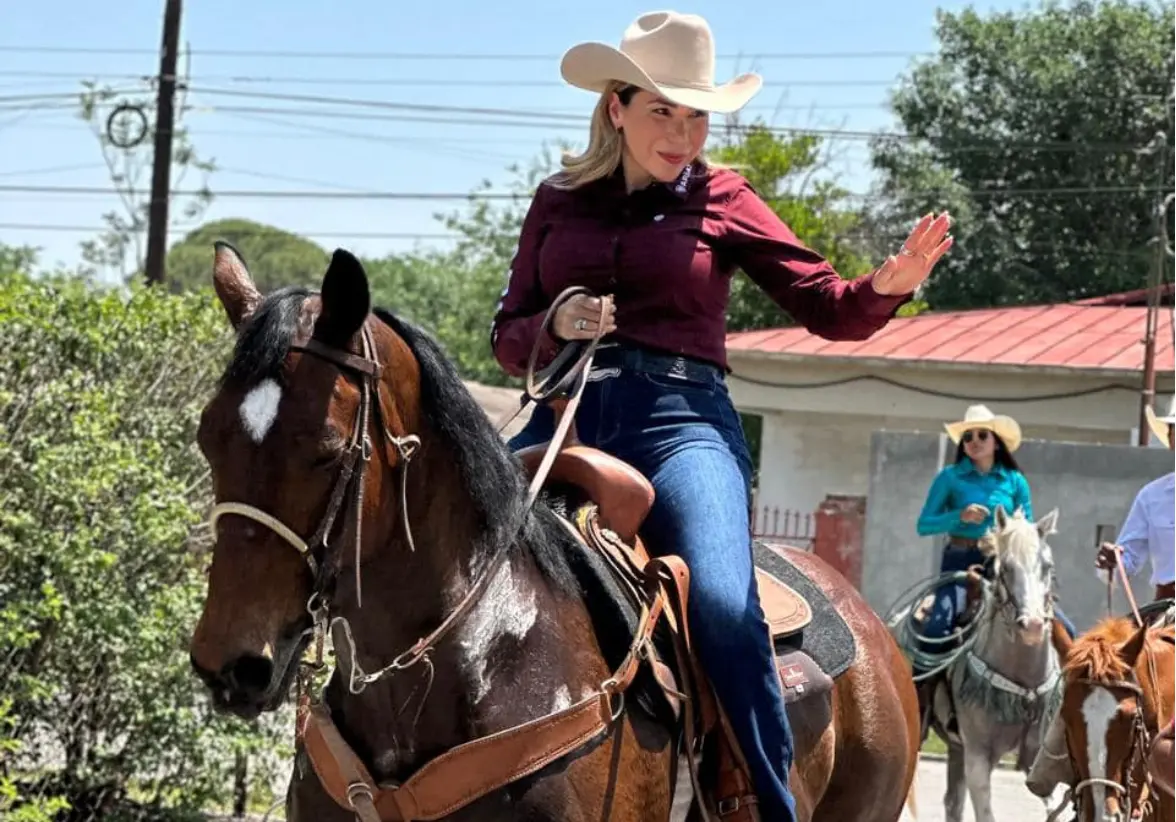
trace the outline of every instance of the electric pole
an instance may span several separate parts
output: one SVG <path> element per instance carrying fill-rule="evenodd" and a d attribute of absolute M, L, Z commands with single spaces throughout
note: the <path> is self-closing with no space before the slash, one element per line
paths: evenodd
<path fill-rule="evenodd" d="M 1162 296 L 1167 249 L 1165 224 L 1166 214 L 1166 198 L 1161 198 L 1156 221 L 1155 256 L 1147 293 L 1147 310 L 1145 324 L 1143 386 L 1141 391 L 1138 436 L 1138 446 L 1145 447 L 1149 444 L 1150 427 L 1147 421 L 1146 408 L 1154 408 L 1155 396 L 1155 355 L 1158 318 Z M 1166 132 L 1156 134 L 1155 149 L 1158 159 L 1160 191 L 1166 190 L 1169 145 Z"/>
<path fill-rule="evenodd" d="M 145 267 L 147 283 L 160 284 L 164 282 L 166 249 L 169 214 L 170 172 L 175 117 L 174 107 L 181 15 L 181 0 L 166 0 L 161 47 L 154 146 L 152 182 L 148 221 L 148 235 Z"/>

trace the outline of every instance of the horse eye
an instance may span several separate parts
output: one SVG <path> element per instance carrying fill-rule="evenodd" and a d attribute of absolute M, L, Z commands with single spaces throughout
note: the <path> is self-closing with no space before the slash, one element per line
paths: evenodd
<path fill-rule="evenodd" d="M 330 467 L 337 463 L 341 458 L 341 450 L 334 447 L 318 451 L 318 453 L 312 463 L 313 468 L 321 468 Z"/>

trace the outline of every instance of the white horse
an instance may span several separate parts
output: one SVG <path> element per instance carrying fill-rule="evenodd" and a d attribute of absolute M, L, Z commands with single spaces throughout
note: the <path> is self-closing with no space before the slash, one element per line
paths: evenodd
<path fill-rule="evenodd" d="M 947 789 L 944 798 L 947 822 L 962 822 L 965 785 L 977 822 L 995 822 L 991 798 L 991 774 L 1001 757 L 1015 750 L 1019 769 L 1027 772 L 1038 751 L 1042 718 L 1048 716 L 1060 673 L 1059 660 L 1052 641 L 1054 565 L 1047 537 L 1056 532 L 1057 508 L 1034 524 L 1019 509 L 1011 516 L 999 505 L 995 511 L 993 531 L 981 542 L 981 549 L 993 559 L 990 578 L 985 581 L 984 599 L 966 648 L 948 667 L 934 699 L 933 717 L 938 734 L 948 742 Z M 945 731 L 953 704 L 958 727 L 956 734 Z"/>

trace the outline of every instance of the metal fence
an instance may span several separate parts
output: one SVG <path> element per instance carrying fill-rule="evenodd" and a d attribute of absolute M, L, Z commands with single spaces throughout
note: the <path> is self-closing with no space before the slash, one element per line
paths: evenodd
<path fill-rule="evenodd" d="M 752 524 L 753 534 L 758 539 L 777 540 L 799 548 L 812 550 L 815 537 L 816 526 L 814 513 L 778 506 L 764 505 L 755 507 Z"/>

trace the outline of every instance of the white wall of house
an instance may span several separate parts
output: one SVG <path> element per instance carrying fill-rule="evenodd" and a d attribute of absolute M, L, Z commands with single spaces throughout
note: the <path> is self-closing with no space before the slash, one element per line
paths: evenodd
<path fill-rule="evenodd" d="M 936 368 L 918 363 L 910 367 L 878 366 L 868 370 L 859 365 L 823 361 L 779 362 L 731 351 L 729 387 L 736 405 L 742 412 L 761 415 L 763 421 L 757 506 L 777 506 L 802 512 L 813 511 L 828 494 L 866 495 L 868 489 L 870 436 L 874 430 L 941 432 L 944 422 L 961 418 L 968 405 L 982 402 L 998 413 L 1007 413 L 1018 419 L 1027 439 L 1116 444 L 1134 443 L 1140 398 L 1137 390 L 1124 388 L 1085 394 L 1094 388 L 1130 384 L 1126 375 L 1021 371 L 996 372 L 992 369 Z M 873 380 L 845 382 L 869 374 L 932 392 L 924 393 Z M 1158 385 L 1161 395 L 1171 394 L 1171 373 L 1159 376 Z M 811 387 L 822 383 L 842 383 L 825 387 Z M 911 489 L 920 496 L 926 488 Z"/>

